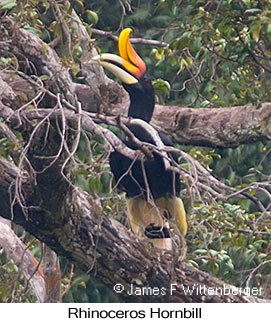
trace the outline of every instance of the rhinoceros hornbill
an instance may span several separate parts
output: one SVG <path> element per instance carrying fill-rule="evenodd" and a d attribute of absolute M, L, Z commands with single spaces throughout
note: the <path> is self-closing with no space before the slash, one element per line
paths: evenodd
<path fill-rule="evenodd" d="M 181 187 L 179 175 L 175 172 L 165 167 L 164 157 L 157 152 L 153 152 L 153 158 L 144 161 L 131 159 L 125 156 L 120 151 L 113 151 L 110 155 L 110 166 L 119 189 L 126 192 L 128 215 L 132 230 L 137 235 L 141 237 L 147 237 L 152 241 L 154 246 L 164 249 L 172 249 L 170 226 L 169 222 L 175 224 L 179 232 L 185 237 L 187 229 L 186 215 L 182 201 L 179 196 Z M 152 117 L 155 104 L 155 95 L 151 80 L 146 76 L 146 66 L 143 60 L 139 56 L 131 45 L 129 37 L 132 30 L 127 28 L 120 33 L 118 44 L 119 52 L 120 56 L 112 54 L 102 54 L 93 58 L 92 61 L 99 64 L 111 72 L 121 81 L 123 86 L 128 93 L 130 98 L 130 104 L 128 112 L 128 116 L 133 118 L 128 126 L 133 135 L 141 141 L 149 143 L 157 146 L 157 143 L 148 129 L 144 124 L 149 123 Z M 132 149 L 139 149 L 132 141 L 123 134 L 122 139 L 125 144 Z M 172 146 L 171 142 L 164 134 L 159 133 L 160 138 L 165 146 Z M 170 165 L 173 160 L 177 161 L 177 156 L 171 152 L 166 155 L 170 158 Z M 139 123 L 135 121 L 141 119 Z"/>

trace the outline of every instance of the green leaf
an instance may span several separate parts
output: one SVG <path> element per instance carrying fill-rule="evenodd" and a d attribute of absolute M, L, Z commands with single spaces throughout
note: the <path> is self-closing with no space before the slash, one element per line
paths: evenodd
<path fill-rule="evenodd" d="M 76 44 L 73 48 L 72 54 L 73 58 L 81 59 L 80 58 L 82 57 L 83 51 L 82 47 L 78 44 Z"/>
<path fill-rule="evenodd" d="M 267 27 L 266 32 L 269 37 L 271 34 L 271 24 L 268 24 Z"/>
<path fill-rule="evenodd" d="M 47 75 L 43 75 L 39 76 L 39 78 L 41 81 L 45 81 L 49 79 L 49 76 Z"/>
<path fill-rule="evenodd" d="M 199 269 L 199 266 L 197 262 L 193 260 L 190 259 L 189 262 L 192 266 L 198 269 Z"/>
<path fill-rule="evenodd" d="M 8 10 L 14 8 L 16 5 L 16 1 L 12 0 L 4 0 L 0 2 L 0 11 L 1 9 L 4 10 Z"/>
<path fill-rule="evenodd" d="M 204 108 L 209 106 L 210 105 L 210 101 L 206 100 L 205 100 L 201 102 L 200 107 Z"/>
<path fill-rule="evenodd" d="M 99 18 L 97 14 L 97 13 L 91 10 L 86 10 L 85 12 L 90 15 L 93 21 L 93 24 L 97 24 L 99 19 Z"/>
<path fill-rule="evenodd" d="M 211 256 L 214 257 L 215 257 L 219 254 L 218 251 L 211 249 L 209 251 Z"/>
<path fill-rule="evenodd" d="M 249 8 L 251 9 L 247 9 L 245 12 L 245 14 L 252 13 L 253 14 L 261 12 L 262 10 L 258 8 Z"/>
<path fill-rule="evenodd" d="M 100 193 L 102 189 L 102 185 L 99 177 L 97 176 L 91 176 L 88 181 L 89 186 L 90 190 L 96 192 L 96 193 Z"/>
<path fill-rule="evenodd" d="M 167 95 L 168 96 L 169 96 L 171 87 L 170 86 L 169 82 L 162 79 L 158 79 L 152 82 L 153 85 L 155 90 L 159 92 L 160 94 L 163 93 Z"/>
<path fill-rule="evenodd" d="M 252 35 L 253 40 L 257 42 L 258 42 L 260 37 L 260 33 L 262 25 L 258 23 L 258 24 L 253 25 L 251 29 Z"/>
<path fill-rule="evenodd" d="M 175 39 L 170 43 L 169 48 L 173 50 L 174 50 L 178 49 L 179 43 L 180 45 L 180 40 L 179 39 Z"/>
<path fill-rule="evenodd" d="M 158 60 L 162 60 L 160 59 L 164 58 L 165 51 L 164 50 L 164 49 L 153 49 L 153 54 L 154 52 L 155 58 Z"/>
<path fill-rule="evenodd" d="M 195 37 L 193 43 L 193 50 L 197 52 L 198 51 L 199 51 L 202 45 L 202 37 Z"/>

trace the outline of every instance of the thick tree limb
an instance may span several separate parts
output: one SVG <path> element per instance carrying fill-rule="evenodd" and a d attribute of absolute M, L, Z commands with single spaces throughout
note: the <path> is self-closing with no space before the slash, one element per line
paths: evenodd
<path fill-rule="evenodd" d="M 181 156 L 189 165 L 189 172 L 179 167 L 179 165 L 170 166 L 170 168 L 187 180 L 187 187 L 189 187 L 189 191 L 191 202 L 195 193 L 200 200 L 202 191 L 206 199 L 210 200 L 214 203 L 219 200 L 225 201 L 234 196 L 244 199 L 250 199 L 260 211 L 264 214 L 268 211 L 263 205 L 261 201 L 255 198 L 247 192 L 251 189 L 259 190 L 265 187 L 265 183 L 254 183 L 239 191 L 226 185 L 211 175 L 208 170 L 186 153 L 172 147 L 166 147 L 161 144 L 157 146 L 139 141 L 129 130 L 126 125 L 130 124 L 132 121 L 124 117 L 121 120 L 117 117 L 108 117 L 84 112 L 76 113 L 76 108 L 64 100 L 63 105 L 68 104 L 69 109 L 62 107 L 61 102 L 59 104 L 61 108 L 47 109 L 34 109 L 13 112 L 10 108 L 3 106 L 0 111 L 0 115 L 8 122 L 11 127 L 16 128 L 20 123 L 20 127 L 27 128 L 31 125 L 31 121 L 38 120 L 42 123 L 46 120 L 53 122 L 60 118 L 66 120 L 65 123 L 71 122 L 74 124 L 79 124 L 86 130 L 102 137 L 105 141 L 104 147 L 109 153 L 113 148 L 132 160 L 151 158 L 153 150 L 162 156 L 168 168 L 170 160 L 166 156 L 166 152 L 173 152 Z M 119 126 L 130 138 L 141 152 L 133 150 L 128 147 L 115 135 L 109 130 L 96 124 L 94 121 L 110 125 Z M 146 125 L 153 137 L 157 138 L 158 134 L 152 127 Z M 47 159 L 53 160 L 55 159 L 47 155 Z M 59 157 L 60 151 L 54 153 Z M 132 122 L 141 122 L 139 119 Z"/>
<path fill-rule="evenodd" d="M 215 147 L 237 147 L 242 144 L 246 144 L 264 140 L 271 140 L 271 134 L 270 120 L 271 116 L 271 103 L 263 103 L 259 108 L 251 105 L 240 106 L 225 108 L 200 109 L 184 108 L 174 106 L 170 107 L 157 106 L 154 115 L 154 124 L 171 136 L 174 142 L 181 144 Z"/>
<path fill-rule="evenodd" d="M 153 124 L 172 138 L 174 142 L 181 144 L 216 147 L 236 147 L 242 144 L 265 140 L 269 140 L 271 136 L 269 123 L 270 115 L 270 103 L 263 103 L 260 108 L 249 105 L 237 107 L 204 109 L 196 109 L 172 106 L 167 107 L 157 105 L 155 109 Z M 92 87 L 84 85 L 72 83 L 71 79 L 65 66 L 59 62 L 55 52 L 38 38 L 34 35 L 23 29 L 19 29 L 13 30 L 14 26 L 11 20 L 3 18 L 3 25 L 9 30 L 10 34 L 15 35 L 12 43 L 7 45 L 10 51 L 20 52 L 34 63 L 39 74 L 45 74 L 49 76 L 52 83 L 52 88 L 55 93 L 59 90 L 69 101 L 74 103 L 74 95 L 77 95 L 82 105 L 83 109 L 94 112 L 100 112 L 110 115 L 126 115 L 129 103 L 129 99 L 127 93 L 116 83 L 108 80 L 101 71 L 91 70 L 87 70 L 87 61 L 89 57 L 85 55 L 83 65 L 88 76 L 88 80 Z M 80 30 L 82 41 L 88 36 Z M 96 73 L 100 76 L 95 79 L 93 76 Z M 12 83 L 6 86 L 13 87 Z M 79 26 L 79 21 L 75 23 Z"/>
<path fill-rule="evenodd" d="M 223 147 L 232 147 L 244 143 L 271 138 L 269 126 L 264 127 L 269 118 L 269 104 L 264 104 L 259 110 L 249 106 L 217 109 L 194 109 L 175 107 L 167 107 L 157 106 L 154 117 L 154 123 L 177 142 L 183 144 L 203 145 Z M 59 61 L 55 52 L 51 49 L 50 56 L 44 50 L 45 44 L 34 35 L 24 30 L 16 28 L 16 35 L 22 35 L 16 38 L 16 42 L 7 42 L 7 46 L 16 53 L 20 51 L 22 55 L 36 64 L 40 63 L 38 57 L 42 57 L 39 68 L 41 73 L 46 73 L 49 69 L 50 82 L 53 81 L 52 86 L 53 90 L 62 90 L 58 84 L 73 84 L 68 91 L 68 95 L 63 95 L 73 103 L 76 95 L 80 98 L 83 108 L 92 111 L 101 111 L 107 114 L 117 115 L 126 113 L 129 102 L 127 94 L 123 89 L 114 82 L 108 83 L 107 79 L 102 80 L 102 74 L 97 78 L 99 82 L 95 83 L 95 88 L 100 87 L 99 93 L 92 96 L 93 88 L 83 85 L 73 83 L 65 67 Z M 29 92 L 30 97 L 44 93 L 48 94 L 48 90 L 29 78 L 25 80 L 20 75 L 14 83 L 14 78 L 12 78 L 11 86 L 6 82 L 11 78 L 2 73 L 3 83 L 7 91 L 2 93 L 2 103 L 7 101 L 17 104 L 15 99 L 19 89 L 13 86 L 19 83 L 21 88 L 24 80 L 26 85 L 24 89 L 29 88 L 29 84 L 36 89 Z M 127 151 L 127 155 L 133 156 L 136 152 L 132 152 L 107 131 L 107 138 L 117 150 Z M 91 130 L 97 132 L 104 137 L 106 131 L 99 127 L 90 119 L 96 117 L 92 114 L 91 118 L 82 118 L 82 122 L 88 125 Z M 82 27 L 79 20 L 74 18 L 75 24 L 77 26 L 79 39 L 85 40 L 89 37 Z M 213 196 L 217 196 L 217 192 L 211 189 L 208 184 L 215 183 L 207 173 L 208 186 L 204 186 L 202 182 L 198 183 Z M 13 113 L 12 108 L 4 107 L 3 103 L 1 114 L 5 119 Z M 15 27 L 11 20 L 4 18 L 4 25 L 10 33 Z M 107 124 L 109 119 L 100 114 L 95 120 L 104 120 Z M 37 101 L 33 98 L 20 109 L 26 109 L 30 103 Z M 32 114 L 38 114 L 36 110 L 31 110 L 27 112 L 27 118 Z M 94 75 L 98 71 L 92 71 L 89 75 Z M 58 77 L 52 77 L 56 71 Z M 58 101 L 56 94 L 53 101 Z M 71 110 L 64 113 L 73 114 Z M 57 111 L 60 117 L 63 112 Z M 227 197 L 220 196 L 219 198 L 227 199 Z M 83 52 L 87 53 L 87 46 Z M 101 100 L 96 100 L 98 95 Z M 103 90 L 109 88 L 108 92 Z M 104 98 L 106 102 L 101 103 Z M 85 54 L 87 59 L 89 55 Z M 72 105 L 68 106 L 73 109 Z"/>
<path fill-rule="evenodd" d="M 208 108 L 196 109 L 185 107 L 156 105 L 153 118 L 151 124 L 158 130 L 163 132 L 172 139 L 174 143 L 189 145 L 228 148 L 233 148 L 245 144 L 271 139 L 271 129 L 269 121 L 271 117 L 271 103 L 267 102 L 258 107 L 250 105 L 222 108 Z M 110 113 L 114 115 L 127 115 L 129 102 L 124 95 L 123 104 L 113 105 Z M 80 93 L 79 87 L 77 92 Z"/>
<path fill-rule="evenodd" d="M 57 254 L 67 257 L 83 269 L 110 287 L 112 287 L 117 283 L 124 285 L 125 291 L 129 291 L 132 283 L 138 287 L 152 287 L 165 288 L 169 292 L 165 295 L 130 295 L 126 292 L 119 295 L 123 300 L 143 301 L 192 302 L 263 302 L 264 300 L 242 294 L 238 295 L 223 295 L 215 296 L 196 292 L 195 286 L 201 286 L 205 291 L 209 288 L 226 288 L 230 289 L 235 287 L 225 284 L 219 280 L 184 263 L 179 263 L 175 257 L 167 253 L 162 254 L 149 247 L 145 241 L 139 240 L 117 221 L 107 216 L 104 216 L 100 207 L 91 197 L 86 195 L 82 190 L 75 188 L 66 196 L 65 201 L 66 209 L 60 214 L 56 215 L 57 219 L 52 223 L 50 217 L 46 216 L 47 211 L 39 209 L 29 209 L 28 218 L 25 217 L 24 213 L 18 204 L 13 206 L 13 217 L 11 211 L 9 191 L 18 175 L 18 168 L 0 158 L 0 174 L 6 174 L 6 176 L 0 176 L 0 199 L 6 201 L 0 211 L 0 215 L 6 218 L 11 218 L 39 239 L 55 250 Z M 175 284 L 176 290 L 170 295 L 170 283 Z M 27 188 L 29 182 L 26 177 L 24 187 Z M 191 295 L 184 292 L 191 287 Z"/>
<path fill-rule="evenodd" d="M 28 248 L 15 233 L 12 229 L 9 221 L 0 217 L 0 245 L 5 251 L 8 258 L 12 259 L 17 266 L 24 274 L 35 294 L 39 302 L 60 302 L 61 298 L 60 291 L 61 275 L 57 256 L 51 249 L 45 246 L 42 255 L 42 261 L 39 263 L 28 249 Z"/>
<path fill-rule="evenodd" d="M 13 21 L 7 17 L 2 19 L 3 26 L 4 25 L 12 38 L 12 44 L 9 44 L 11 52 L 14 50 L 20 51 L 18 56 L 22 55 L 24 58 L 29 58 L 34 65 L 36 70 L 35 72 L 39 75 L 47 75 L 50 79 L 50 81 L 55 92 L 61 92 L 69 101 L 74 102 L 73 94 L 71 94 L 72 84 L 70 76 L 68 71 L 63 64 L 60 63 L 56 52 L 52 49 L 45 43 L 33 34 L 21 28 L 16 27 Z"/>
<path fill-rule="evenodd" d="M 10 226 L 10 222 L 0 217 L 0 244 L 4 249 L 8 257 L 13 260 L 16 265 L 20 268 L 29 282 L 39 302 L 44 302 L 46 293 L 45 283 L 42 270 L 39 266 L 37 260 L 33 257 L 32 253 L 28 250 L 26 245 L 19 239 Z"/>
<path fill-rule="evenodd" d="M 0 158 L 0 198 L 2 202 L 0 215 L 21 225 L 29 232 L 52 248 L 57 254 L 67 257 L 84 270 L 111 288 L 115 283 L 121 283 L 127 292 L 131 284 L 147 287 L 169 288 L 171 283 L 177 283 L 177 289 L 173 294 L 138 296 L 124 293 L 120 295 L 122 300 L 147 301 L 211 302 L 260 302 L 264 300 L 244 295 L 223 295 L 218 296 L 197 294 L 194 285 L 199 285 L 204 287 L 223 288 L 223 282 L 184 263 L 178 263 L 177 256 L 166 253 L 162 254 L 148 245 L 145 241 L 139 240 L 121 224 L 108 216 L 104 216 L 99 200 L 74 187 L 69 178 L 69 163 L 75 153 L 82 125 L 86 125 L 93 131 L 105 137 L 109 143 L 112 138 L 114 147 L 121 149 L 114 137 L 98 126 L 94 121 L 102 121 L 106 114 L 118 115 L 126 113 L 129 102 L 127 95 L 120 86 L 101 77 L 93 86 L 75 85 L 72 81 L 67 69 L 59 60 L 56 52 L 34 35 L 25 30 L 17 28 L 9 18 L 4 18 L 2 27 L 7 31 L 3 34 L 9 38 L 3 50 L 4 56 L 9 52 L 22 58 L 20 64 L 24 67 L 24 61 L 30 61 L 36 76 L 46 75 L 50 77 L 46 84 L 46 88 L 39 82 L 18 71 L 18 75 L 34 86 L 35 90 L 28 95 L 26 103 L 12 105 L 0 98 L 1 116 L 12 126 L 20 130 L 20 125 L 28 123 L 20 117 L 38 120 L 36 126 L 31 125 L 26 144 L 18 167 Z M 177 142 L 189 144 L 201 144 L 213 146 L 235 146 L 239 130 L 242 143 L 260 140 L 265 136 L 269 139 L 269 130 L 261 129 L 266 117 L 267 109 L 263 106 L 260 114 L 255 108 L 250 111 L 244 108 L 241 128 L 236 129 L 235 119 L 231 117 L 231 109 L 209 109 L 199 110 L 174 108 L 163 110 L 163 107 L 156 107 L 155 118 L 156 124 L 170 134 Z M 50 109 L 29 109 L 30 102 L 37 108 L 39 100 L 34 97 L 45 94 L 50 97 L 49 103 Z M 14 102 L 17 97 L 13 95 L 14 89 L 7 79 L 2 79 Z M 245 115 L 249 111 L 249 128 L 245 124 Z M 83 111 L 84 110 L 101 113 L 95 116 Z M 184 292 L 188 286 L 192 290 L 191 295 Z M 89 73 L 88 77 L 89 83 L 95 79 Z M 236 114 L 240 114 L 237 108 L 233 108 Z M 76 96 L 80 98 L 82 104 L 78 103 Z M 19 111 L 13 112 L 19 107 Z"/>

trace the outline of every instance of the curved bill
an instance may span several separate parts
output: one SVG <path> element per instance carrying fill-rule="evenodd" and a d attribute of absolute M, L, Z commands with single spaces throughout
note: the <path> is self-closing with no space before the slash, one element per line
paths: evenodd
<path fill-rule="evenodd" d="M 95 56 L 91 60 L 91 62 L 101 65 L 112 73 L 124 83 L 127 84 L 133 84 L 137 83 L 139 78 L 146 72 L 146 66 L 143 60 L 141 59 L 132 46 L 129 39 L 132 29 L 130 28 L 126 28 L 120 33 L 118 44 L 120 57 L 116 55 L 107 53 Z"/>
<path fill-rule="evenodd" d="M 94 63 L 101 65 L 113 74 L 122 82 L 126 84 L 133 84 L 138 83 L 138 80 L 132 75 L 120 67 L 122 67 L 126 68 L 129 72 L 129 68 L 134 69 L 132 70 L 136 72 L 139 70 L 134 66 L 130 66 L 131 64 L 120 57 L 116 55 L 112 54 L 102 54 L 96 56 L 91 59 L 91 62 Z M 125 67 L 125 65 L 127 66 L 129 67 Z"/>
<path fill-rule="evenodd" d="M 139 78 L 146 72 L 146 66 L 144 62 L 136 52 L 132 46 L 130 42 L 130 38 L 129 38 L 132 31 L 132 29 L 130 28 L 125 28 L 121 33 L 119 37 L 118 45 L 120 57 L 124 59 L 126 61 L 130 63 L 134 66 L 138 68 L 139 71 L 133 72 L 135 71 L 130 71 L 128 68 L 127 70 L 134 75 Z"/>

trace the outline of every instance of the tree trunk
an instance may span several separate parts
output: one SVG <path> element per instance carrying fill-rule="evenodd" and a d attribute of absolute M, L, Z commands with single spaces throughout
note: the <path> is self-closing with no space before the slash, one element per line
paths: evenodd
<path fill-rule="evenodd" d="M 91 197 L 78 188 L 74 188 L 68 192 L 63 201 L 61 211 L 56 214 L 54 220 L 48 214 L 50 210 L 29 207 L 27 217 L 18 203 L 10 206 L 10 187 L 14 187 L 15 177 L 20 176 L 17 167 L 0 158 L 0 196 L 2 201 L 6 201 L 1 208 L 0 215 L 8 219 L 12 218 L 15 223 L 22 225 L 29 232 L 40 240 L 44 242 L 59 255 L 65 256 L 87 273 L 111 288 L 120 283 L 125 290 L 119 295 L 121 300 L 137 302 L 141 301 L 162 302 L 264 302 L 265 300 L 250 296 L 246 296 L 245 293 L 235 294 L 222 293 L 224 289 L 229 290 L 234 288 L 218 279 L 196 269 L 184 262 L 179 262 L 177 256 L 167 252 L 162 252 L 151 247 L 146 241 L 136 238 L 129 230 L 116 220 L 104 215 L 100 205 Z M 31 190 L 29 190 L 29 180 L 25 176 L 22 191 L 30 193 L 24 194 L 27 201 L 31 200 Z M 212 294 L 215 289 L 222 291 L 217 295 Z M 132 284 L 135 290 L 133 294 L 129 295 Z"/>
<path fill-rule="evenodd" d="M 69 174 L 69 164 L 74 154 L 80 130 L 86 119 L 91 130 L 105 138 L 107 145 L 126 149 L 109 130 L 100 127 L 93 121 L 119 125 L 120 119 L 108 117 L 126 113 L 129 104 L 128 97 L 122 87 L 106 78 L 101 70 L 84 69 L 88 85 L 79 85 L 73 83 L 67 67 L 61 63 L 55 51 L 33 34 L 16 26 L 9 18 L 3 17 L 0 26 L 0 36 L 3 40 L 0 54 L 4 57 L 20 55 L 20 71 L 32 66 L 38 77 L 47 75 L 46 86 L 21 72 L 1 71 L 0 80 L 6 91 L 0 91 L 0 116 L 7 122 L 0 129 L 2 137 L 6 135 L 7 126 L 18 131 L 23 135 L 26 144 L 20 158 L 19 167 L 0 157 L 0 197 L 1 203 L 0 216 L 13 221 L 51 248 L 59 255 L 66 257 L 87 273 L 111 288 L 117 284 L 122 284 L 124 291 L 118 294 L 122 301 L 185 302 L 265 302 L 265 300 L 240 293 L 212 293 L 214 288 L 221 290 L 234 288 L 214 277 L 178 260 L 179 251 L 173 254 L 156 250 L 144 240 L 140 240 L 119 222 L 104 214 L 98 199 L 73 186 Z M 269 104 L 265 104 L 259 109 L 249 106 L 218 109 L 194 109 L 156 106 L 154 123 L 172 137 L 176 143 L 222 147 L 236 147 L 237 145 L 270 138 L 270 129 L 266 123 L 269 118 Z M 137 293 L 128 294 L 131 285 L 138 287 Z M 10 131 L 10 140 L 16 140 Z M 92 76 L 100 73 L 98 78 Z"/>
<path fill-rule="evenodd" d="M 240 145 L 270 139 L 271 133 L 269 122 L 271 112 L 270 103 L 263 103 L 259 108 L 251 105 L 223 108 L 210 108 L 194 109 L 185 107 L 169 106 L 156 106 L 152 123 L 157 129 L 166 133 L 175 143 L 182 144 L 215 147 L 236 147 Z M 129 103 L 128 94 L 121 86 L 107 78 L 97 66 L 89 63 L 90 55 L 85 55 L 82 64 L 89 85 L 77 84 L 73 83 L 66 68 L 60 63 L 54 50 L 34 35 L 23 29 L 18 29 L 9 18 L 1 18 L 4 29 L 10 36 L 11 43 L 7 43 L 6 48 L 0 49 L 0 53 L 4 55 L 7 51 L 15 54 L 19 51 L 35 65 L 40 75 L 47 74 L 50 78 L 50 84 L 54 93 L 61 93 L 70 103 L 74 104 L 76 95 L 81 103 L 84 110 L 96 113 L 97 112 L 112 116 L 127 115 Z M 30 81 L 16 76 L 16 83 L 13 76 L 6 72 L 0 72 L 3 87 L 10 90 L 1 92 L 0 101 L 4 104 L 7 99 L 14 109 L 22 104 L 19 100 L 20 96 L 27 94 L 29 100 L 33 98 L 38 89 Z M 17 90 L 20 83 L 21 91 Z M 35 90 L 30 91 L 31 85 Z M 3 40 L 7 37 L 5 33 Z M 96 73 L 98 77 L 93 77 Z"/>

